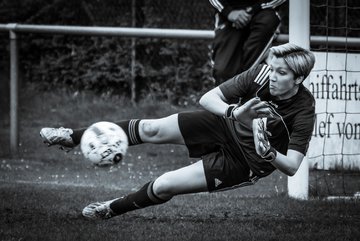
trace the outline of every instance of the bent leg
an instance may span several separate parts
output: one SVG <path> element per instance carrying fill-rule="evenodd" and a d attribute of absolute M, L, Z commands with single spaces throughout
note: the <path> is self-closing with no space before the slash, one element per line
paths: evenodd
<path fill-rule="evenodd" d="M 154 194 L 160 198 L 166 200 L 170 199 L 174 196 L 182 194 L 187 194 L 192 193 L 203 192 L 208 191 L 203 164 L 202 160 L 190 165 L 164 174 L 159 177 L 154 181 L 153 188 Z"/>

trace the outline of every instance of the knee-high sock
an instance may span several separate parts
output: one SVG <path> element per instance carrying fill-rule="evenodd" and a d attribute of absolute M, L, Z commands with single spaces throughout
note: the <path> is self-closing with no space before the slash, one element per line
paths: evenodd
<path fill-rule="evenodd" d="M 140 119 L 129 119 L 131 120 L 126 120 L 118 122 L 115 123 L 120 126 L 125 132 L 128 137 L 129 142 L 129 146 L 132 145 L 140 144 L 143 142 L 142 141 L 139 134 L 139 125 Z M 71 134 L 73 141 L 76 145 L 80 144 L 81 138 L 83 134 L 87 128 L 81 128 L 77 129 L 73 129 L 73 134 Z"/>
<path fill-rule="evenodd" d="M 149 206 L 161 204 L 166 202 L 170 200 L 171 199 L 165 200 L 161 199 L 154 194 L 153 189 L 153 181 L 148 183 L 147 183 L 138 191 L 134 193 L 130 194 L 111 203 L 110 206 L 111 210 L 117 215 L 118 215 L 134 210 L 144 208 Z"/>

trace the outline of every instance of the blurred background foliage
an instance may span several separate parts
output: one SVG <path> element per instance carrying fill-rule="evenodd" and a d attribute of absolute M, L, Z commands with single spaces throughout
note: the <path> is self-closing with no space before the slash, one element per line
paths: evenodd
<path fill-rule="evenodd" d="M 62 89 L 73 91 L 90 90 L 102 95 L 117 95 L 130 96 L 135 91 L 137 100 L 149 98 L 157 100 L 168 100 L 174 104 L 185 105 L 195 102 L 203 92 L 214 86 L 211 71 L 211 56 L 212 40 L 204 40 L 136 38 L 75 36 L 67 35 L 19 34 L 20 73 L 22 85 L 31 84 L 43 90 Z M 185 0 L 181 1 L 167 0 L 87 0 L 0 0 L 0 23 L 91 26 L 187 29 L 212 30 L 214 22 L 213 17 L 214 11 L 208 0 L 198 1 Z M 359 22 L 355 12 L 350 12 L 356 8 L 341 8 L 345 1 L 333 0 L 311 0 L 311 33 L 322 35 L 349 36 L 358 35 L 359 31 L 350 31 L 359 27 Z M 0 34 L 0 56 L 1 66 L 6 76 L 9 66 L 9 44 L 8 33 L 4 32 Z M 279 10 L 283 19 L 280 31 L 283 35 L 288 33 L 288 3 Z M 348 0 L 347 5 L 360 5 L 354 0 Z M 132 73 L 132 58 L 135 65 Z M 349 30 L 342 27 L 345 23 Z M 349 14 L 354 17 L 348 18 Z"/>
<path fill-rule="evenodd" d="M 48 90 L 55 88 L 63 88 L 74 91 L 83 90 L 91 90 L 102 95 L 108 95 L 117 94 L 129 96 L 135 91 L 136 95 L 136 100 L 150 98 L 157 100 L 168 100 L 174 104 L 185 105 L 196 102 L 199 96 L 215 85 L 211 76 L 211 40 L 168 39 L 139 38 L 132 40 L 131 38 L 33 34 L 19 34 L 21 75 L 22 83 L 37 84 L 39 89 Z M 57 25 L 128 27 L 135 27 L 212 30 L 213 26 L 213 9 L 208 1 L 194 1 L 186 0 L 182 1 L 164 0 L 151 1 L 139 0 L 91 0 L 87 1 L 77 0 L 73 1 L 61 0 L 3 0 L 0 5 L 0 23 L 11 23 Z M 0 36 L 1 46 L 1 58 L 3 62 L 8 61 L 8 34 L 3 32 Z M 134 75 L 131 71 L 131 58 L 135 59 Z"/>

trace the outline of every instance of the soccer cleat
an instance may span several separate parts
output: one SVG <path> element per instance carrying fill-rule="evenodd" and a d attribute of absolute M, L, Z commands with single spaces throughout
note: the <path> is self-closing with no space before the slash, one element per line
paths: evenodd
<path fill-rule="evenodd" d="M 82 215 L 87 218 L 94 220 L 101 219 L 103 220 L 108 219 L 116 215 L 112 210 L 111 211 L 110 204 L 114 201 L 120 199 L 118 198 L 112 200 L 101 202 L 92 203 L 85 207 L 82 212 Z"/>
<path fill-rule="evenodd" d="M 69 136 L 73 133 L 72 129 L 60 127 L 61 128 L 42 128 L 40 132 L 40 135 L 43 140 L 43 142 L 47 144 L 49 146 L 56 145 L 60 145 L 62 150 L 63 149 L 70 149 L 75 147 L 75 145 L 71 136 Z"/>

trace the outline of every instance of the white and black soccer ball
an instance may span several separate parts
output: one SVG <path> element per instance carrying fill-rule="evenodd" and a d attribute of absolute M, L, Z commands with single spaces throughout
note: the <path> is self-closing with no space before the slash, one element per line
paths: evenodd
<path fill-rule="evenodd" d="M 85 130 L 81 139 L 80 147 L 82 152 L 86 159 L 90 161 L 94 164 L 99 166 L 103 166 L 116 164 L 120 162 L 123 158 L 127 151 L 128 145 L 128 139 L 126 134 L 122 128 L 116 124 L 111 122 L 102 121 L 93 124 Z"/>

